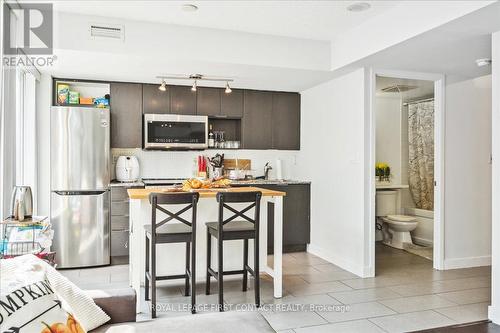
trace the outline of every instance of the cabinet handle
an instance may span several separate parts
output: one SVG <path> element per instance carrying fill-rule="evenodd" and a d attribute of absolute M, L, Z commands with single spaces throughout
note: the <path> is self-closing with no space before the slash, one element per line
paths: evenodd
<path fill-rule="evenodd" d="M 217 115 L 214 117 L 219 118 L 226 118 L 229 116 L 225 115 Z"/>

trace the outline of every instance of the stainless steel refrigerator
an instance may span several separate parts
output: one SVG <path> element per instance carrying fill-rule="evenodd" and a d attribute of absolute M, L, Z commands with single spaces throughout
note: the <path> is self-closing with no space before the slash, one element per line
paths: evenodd
<path fill-rule="evenodd" d="M 50 159 L 51 177 L 51 221 L 54 232 L 53 249 L 56 253 L 56 261 L 59 268 L 67 268 L 106 265 L 110 263 L 110 193 L 109 189 L 110 177 L 110 116 L 109 109 L 105 109 L 90 107 L 51 107 L 51 131 L 50 135 L 51 149 Z"/>

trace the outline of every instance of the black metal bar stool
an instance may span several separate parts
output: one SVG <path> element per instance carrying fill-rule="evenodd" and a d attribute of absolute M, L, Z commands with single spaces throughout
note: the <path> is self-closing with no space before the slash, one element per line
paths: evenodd
<path fill-rule="evenodd" d="M 255 302 L 258 307 L 260 306 L 260 289 L 259 266 L 259 228 L 261 192 L 219 192 L 216 197 L 219 204 L 218 222 L 207 222 L 207 262 L 206 295 L 210 294 L 210 280 L 212 276 L 218 281 L 219 305 L 219 310 L 223 312 L 223 275 L 243 274 L 243 291 L 247 291 L 248 272 L 255 278 Z M 243 260 L 243 270 L 223 271 L 223 240 L 243 240 L 244 249 Z M 218 272 L 214 271 L 211 267 L 211 246 L 212 236 L 217 239 L 218 257 Z M 248 264 L 248 239 L 254 239 L 254 266 L 253 271 Z M 240 211 L 226 203 L 249 203 L 250 205 Z M 248 217 L 245 213 L 254 207 L 254 219 Z M 224 210 L 228 210 L 234 214 L 230 218 L 224 219 Z M 244 220 L 235 221 L 239 217 Z"/>
<path fill-rule="evenodd" d="M 199 197 L 199 193 L 150 193 L 149 200 L 152 206 L 152 224 L 144 226 L 146 238 L 146 258 L 145 281 L 145 300 L 149 300 L 149 283 L 151 283 L 151 314 L 152 318 L 156 318 L 156 281 L 160 280 L 181 279 L 185 279 L 185 296 L 191 295 L 191 312 L 195 313 L 195 307 L 196 257 L 196 227 L 197 205 Z M 166 243 L 186 243 L 186 251 L 185 274 L 176 275 L 160 276 L 156 276 L 156 245 Z M 184 203 L 188 205 L 174 213 L 158 205 L 183 205 Z M 192 215 L 191 222 L 179 216 L 190 209 L 192 210 Z M 159 211 L 169 216 L 157 223 L 157 214 Z M 166 223 L 172 220 L 176 220 L 182 223 Z"/>

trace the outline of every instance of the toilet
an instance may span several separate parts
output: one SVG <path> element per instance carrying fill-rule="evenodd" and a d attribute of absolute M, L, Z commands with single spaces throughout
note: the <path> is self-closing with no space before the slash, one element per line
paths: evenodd
<path fill-rule="evenodd" d="M 419 225 L 415 217 L 403 215 L 397 215 L 397 198 L 398 192 L 391 190 L 378 190 L 376 193 L 376 210 L 377 224 L 382 226 L 382 239 L 383 243 L 389 246 L 400 249 L 404 249 L 405 244 L 413 244 L 410 232 L 414 230 Z"/>

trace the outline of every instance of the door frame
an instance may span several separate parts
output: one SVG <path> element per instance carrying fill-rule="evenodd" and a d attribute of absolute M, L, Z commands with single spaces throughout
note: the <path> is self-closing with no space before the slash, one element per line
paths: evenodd
<path fill-rule="evenodd" d="M 368 198 L 368 222 L 365 230 L 369 240 L 368 247 L 368 268 L 369 276 L 375 276 L 375 205 L 376 187 L 375 170 L 374 166 L 376 162 L 375 152 L 376 148 L 376 127 L 375 118 L 376 76 L 382 76 L 406 79 L 434 81 L 435 118 L 434 116 L 434 178 L 435 182 L 434 193 L 434 201 L 433 268 L 439 270 L 444 270 L 444 227 L 445 223 L 444 208 L 444 171 L 445 167 L 444 162 L 444 157 L 445 149 L 444 145 L 445 131 L 445 76 L 441 74 L 405 71 L 377 69 L 371 68 L 369 72 L 369 108 L 368 121 L 369 125 L 367 130 L 368 142 L 368 156 L 367 160 L 369 165 L 365 176 L 368 181 L 366 194 Z"/>

